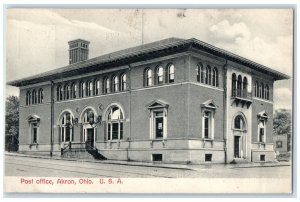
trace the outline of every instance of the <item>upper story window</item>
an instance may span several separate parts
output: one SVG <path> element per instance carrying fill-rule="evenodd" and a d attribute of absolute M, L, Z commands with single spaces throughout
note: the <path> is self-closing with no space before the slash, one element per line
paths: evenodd
<path fill-rule="evenodd" d="M 127 86 L 126 87 L 127 83 L 127 80 L 126 75 L 124 72 L 122 75 L 121 73 L 120 79 L 120 83 L 121 81 L 120 86 L 120 91 L 125 91 Z"/>
<path fill-rule="evenodd" d="M 103 92 L 104 94 L 109 93 L 110 93 L 110 79 L 109 81 L 108 77 L 105 77 L 103 80 Z"/>
<path fill-rule="evenodd" d="M 43 90 L 41 87 L 38 92 L 38 102 L 39 104 L 43 103 L 44 96 L 43 98 L 44 94 L 43 96 Z"/>
<path fill-rule="evenodd" d="M 26 96 L 26 105 L 30 105 L 31 103 L 31 92 L 29 91 L 27 91 Z"/>
<path fill-rule="evenodd" d="M 149 68 L 147 68 L 144 73 L 144 85 L 147 86 L 152 86 L 153 82 L 152 77 L 152 70 Z"/>
<path fill-rule="evenodd" d="M 268 84 L 263 85 L 265 84 L 262 82 L 259 83 L 257 80 L 255 83 L 254 89 L 255 93 L 255 97 L 256 97 L 268 100 L 270 99 L 270 89 Z"/>
<path fill-rule="evenodd" d="M 77 87 L 76 83 L 72 83 L 71 86 L 70 98 L 76 98 L 77 91 Z"/>
<path fill-rule="evenodd" d="M 169 64 L 167 67 L 167 82 L 170 83 L 174 83 L 175 77 L 175 66 L 173 64 Z"/>
<path fill-rule="evenodd" d="M 197 67 L 197 81 L 202 83 L 204 84 L 211 85 L 217 87 L 219 86 L 219 80 L 218 69 L 216 67 L 212 68 L 208 65 L 205 68 L 202 63 L 199 63 Z"/>
<path fill-rule="evenodd" d="M 96 79 L 94 81 L 94 95 L 99 95 L 100 93 L 100 80 Z"/>
<path fill-rule="evenodd" d="M 240 75 L 236 76 L 236 75 L 234 72 L 232 75 L 232 97 L 237 98 L 235 97 L 244 98 L 248 98 L 248 81 L 247 77 L 244 76 L 244 78 Z"/>
<path fill-rule="evenodd" d="M 64 88 L 64 93 L 65 93 L 64 95 L 64 99 L 68 99 L 66 100 L 70 99 L 70 97 L 71 89 L 69 84 L 66 84 Z"/>
<path fill-rule="evenodd" d="M 86 86 L 85 82 L 80 82 L 79 87 L 79 97 L 84 97 L 85 96 Z"/>
<path fill-rule="evenodd" d="M 32 93 L 32 104 L 37 104 L 37 95 L 36 90 L 33 90 Z"/>
<path fill-rule="evenodd" d="M 162 66 L 158 66 L 155 70 L 155 83 L 156 85 L 163 84 L 163 79 L 164 71 Z"/>
<path fill-rule="evenodd" d="M 92 96 L 93 94 L 93 82 L 91 81 L 87 81 L 86 88 L 86 96 Z"/>
<path fill-rule="evenodd" d="M 218 87 L 219 86 L 218 75 L 218 69 L 216 67 L 213 69 L 212 80 L 212 85 Z"/>
<path fill-rule="evenodd" d="M 112 92 L 118 92 L 119 82 L 119 81 L 117 76 L 113 76 L 112 79 Z"/>

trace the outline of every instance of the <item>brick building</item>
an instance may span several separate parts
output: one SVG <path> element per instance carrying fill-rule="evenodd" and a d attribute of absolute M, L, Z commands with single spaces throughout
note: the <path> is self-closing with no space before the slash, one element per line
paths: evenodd
<path fill-rule="evenodd" d="M 69 42 L 69 65 L 61 68 L 8 83 L 20 88 L 20 152 L 35 153 L 49 155 L 77 156 L 79 158 L 91 158 L 145 161 L 152 161 L 198 163 L 211 162 L 215 163 L 246 162 L 273 161 L 275 157 L 272 132 L 273 100 L 273 85 L 275 80 L 288 79 L 286 75 L 244 58 L 195 39 L 184 39 L 171 38 L 142 45 L 94 58 L 88 60 L 89 42 L 80 39 Z"/>

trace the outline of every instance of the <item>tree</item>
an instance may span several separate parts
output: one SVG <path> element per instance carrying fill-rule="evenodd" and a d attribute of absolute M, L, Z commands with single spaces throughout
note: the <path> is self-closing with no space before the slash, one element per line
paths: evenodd
<path fill-rule="evenodd" d="M 291 113 L 289 110 L 283 109 L 279 109 L 281 110 L 276 110 L 274 115 L 273 122 L 273 134 L 276 135 L 286 135 L 287 137 L 287 151 L 291 151 L 291 131 L 292 127 L 291 118 Z"/>
<path fill-rule="evenodd" d="M 5 142 L 6 150 L 10 150 L 17 151 L 18 149 L 19 126 L 19 98 L 16 96 L 9 96 L 6 100 L 6 117 L 5 130 Z"/>

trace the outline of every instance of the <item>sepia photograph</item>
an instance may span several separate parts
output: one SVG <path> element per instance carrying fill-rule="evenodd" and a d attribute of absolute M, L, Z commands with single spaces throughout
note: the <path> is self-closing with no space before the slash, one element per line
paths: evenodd
<path fill-rule="evenodd" d="M 292 136 L 294 59 L 294 8 L 199 8 L 46 8 L 20 8 L 8 7 L 6 11 L 5 46 L 6 57 L 5 76 L 5 146 L 3 167 L 4 193 L 185 193 L 208 194 L 212 193 L 285 194 L 292 194 L 293 140 Z"/>

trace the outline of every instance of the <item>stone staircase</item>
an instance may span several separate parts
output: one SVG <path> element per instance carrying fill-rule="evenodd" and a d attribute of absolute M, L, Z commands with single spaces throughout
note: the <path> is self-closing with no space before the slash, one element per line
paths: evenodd
<path fill-rule="evenodd" d="M 93 147 L 86 143 L 69 143 L 68 145 L 61 149 L 61 157 L 63 158 L 67 158 L 86 159 L 91 159 L 102 160 L 106 160 L 107 158 L 103 156 L 103 155 L 99 153 L 98 149 Z"/>

